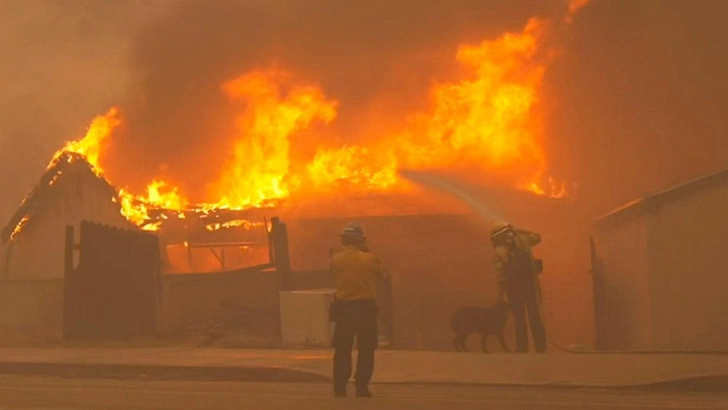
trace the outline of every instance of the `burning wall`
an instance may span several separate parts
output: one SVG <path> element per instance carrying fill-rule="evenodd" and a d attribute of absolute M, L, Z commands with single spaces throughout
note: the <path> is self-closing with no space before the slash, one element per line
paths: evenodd
<path fill-rule="evenodd" d="M 0 274 L 4 280 L 51 279 L 62 279 L 65 254 L 65 229 L 67 225 L 77 225 L 83 220 L 90 220 L 123 228 L 134 228 L 132 224 L 120 214 L 120 205 L 117 200 L 117 190 L 104 179 L 99 177 L 80 154 L 65 152 L 55 158 L 43 176 L 4 229 L 0 238 L 2 253 L 0 260 Z"/>
<path fill-rule="evenodd" d="M 464 207 L 423 192 L 400 177 L 399 169 L 439 170 L 475 184 L 516 188 L 546 198 L 567 196 L 567 181 L 555 182 L 549 175 L 549 161 L 545 143 L 540 95 L 545 71 L 558 55 L 558 40 L 576 12 L 588 2 L 576 1 L 553 18 L 529 18 L 520 30 L 461 41 L 424 56 L 422 62 L 445 61 L 437 74 L 428 79 L 422 76 L 422 66 L 408 64 L 416 57 L 409 53 L 406 63 L 393 68 L 403 80 L 414 73 L 418 80 L 414 86 L 402 86 L 388 73 L 376 81 L 389 84 L 393 89 L 372 94 L 364 104 L 350 100 L 325 77 L 316 78 L 313 71 L 278 56 L 261 53 L 258 61 L 244 69 L 232 68 L 211 87 L 180 101 L 159 100 L 165 81 L 147 82 L 139 98 L 115 107 L 93 120 L 84 138 L 68 143 L 53 159 L 72 153 L 85 157 L 98 177 L 107 178 L 120 188 L 116 199 L 125 217 L 144 230 L 201 223 L 212 230 L 244 224 L 257 208 L 275 207 L 300 216 L 307 211 L 296 210 L 297 204 L 325 204 L 307 207 L 318 215 L 343 215 L 337 204 L 358 204 L 346 212 L 350 216 L 403 214 L 403 198 L 415 198 L 409 213 L 464 212 Z M 477 277 L 484 258 L 479 247 L 464 241 L 442 261 L 442 269 L 452 258 L 470 269 L 458 285 L 474 289 L 469 279 Z M 411 257 L 394 267 L 403 272 L 404 284 L 420 275 L 430 275 L 432 280 L 441 281 L 448 271 L 414 272 Z M 410 88 L 408 100 L 400 99 L 397 91 Z M 446 238 L 431 234 L 433 248 Z M 366 202 L 366 198 L 374 193 L 379 200 Z M 179 67 L 181 72 L 195 67 Z M 487 288 L 486 281 L 475 280 Z"/>

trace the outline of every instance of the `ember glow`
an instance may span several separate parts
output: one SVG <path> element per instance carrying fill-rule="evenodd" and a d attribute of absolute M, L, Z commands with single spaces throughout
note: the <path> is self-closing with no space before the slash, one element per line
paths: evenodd
<path fill-rule="evenodd" d="M 12 233 L 11 232 L 10 238 L 13 239 L 22 231 L 26 223 L 28 222 L 29 218 L 30 217 L 26 216 L 21 219 L 21 220 L 16 226 Z"/>
<path fill-rule="evenodd" d="M 252 222 L 245 220 L 232 220 L 227 222 L 221 223 L 214 223 L 205 225 L 208 231 L 213 231 L 221 229 L 231 228 L 236 227 L 243 227 L 248 230 L 256 227 L 260 227 L 265 224 L 258 222 Z"/>
<path fill-rule="evenodd" d="M 117 200 L 125 217 L 144 229 L 157 230 L 168 218 L 186 218 L 191 215 L 204 216 L 215 210 L 237 210 L 274 205 L 287 198 L 309 196 L 324 192 L 391 192 L 409 189 L 408 182 L 399 176 L 398 169 L 425 170 L 443 170 L 476 176 L 483 184 L 499 184 L 551 197 L 567 196 L 565 184 L 548 176 L 548 156 L 543 147 L 543 135 L 538 109 L 539 95 L 544 74 L 554 54 L 546 45 L 551 26 L 550 22 L 534 18 L 528 21 L 523 30 L 473 44 L 461 44 L 451 55 L 462 69 L 463 77 L 457 81 L 437 82 L 430 89 L 428 107 L 421 112 L 397 113 L 401 118 L 365 142 L 333 146 L 310 140 L 314 153 L 302 162 L 292 150 L 292 140 L 305 130 L 308 139 L 316 127 L 325 127 L 336 121 L 340 103 L 326 94 L 326 90 L 314 83 L 296 81 L 295 73 L 279 67 L 248 72 L 221 84 L 219 88 L 239 114 L 230 120 L 237 131 L 234 145 L 226 148 L 230 153 L 228 162 L 220 165 L 218 180 L 210 182 L 207 196 L 202 203 L 193 203 L 170 181 L 158 178 L 150 182 L 144 194 L 134 194 L 124 189 L 123 181 L 114 181 L 120 189 Z M 84 138 L 69 143 L 53 157 L 55 162 L 65 151 L 83 155 L 99 177 L 104 173 L 101 164 L 104 145 L 122 122 L 121 110 L 115 107 L 92 121 Z M 232 217 L 227 220 L 208 221 L 205 229 L 212 230 L 235 226 L 251 227 L 250 222 Z M 570 23 L 576 12 L 588 4 L 588 0 L 571 0 L 565 20 Z"/>

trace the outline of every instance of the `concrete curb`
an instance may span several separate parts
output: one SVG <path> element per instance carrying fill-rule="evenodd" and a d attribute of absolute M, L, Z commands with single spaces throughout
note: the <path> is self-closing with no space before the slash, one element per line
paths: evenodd
<path fill-rule="evenodd" d="M 693 391 L 718 392 L 728 392 L 728 375 L 724 374 L 720 374 L 672 380 L 634 386 L 625 386 L 625 388 L 656 390 L 670 390 Z"/>
<path fill-rule="evenodd" d="M 444 382 L 410 381 L 372 382 L 372 384 L 389 385 L 443 385 L 480 387 L 509 387 L 563 389 L 593 389 L 616 390 L 639 390 L 672 391 L 715 392 L 728 392 L 728 375 L 717 375 L 715 376 L 705 376 L 654 382 L 630 384 L 603 384 L 568 382 L 536 382 L 532 383 L 504 382 Z"/>
<path fill-rule="evenodd" d="M 215 381 L 258 382 L 295 382 L 299 383 L 330 382 L 330 378 L 312 372 L 282 367 L 234 367 L 212 366 L 183 366 L 104 364 L 46 363 L 20 362 L 5 362 L 0 364 L 0 375 L 37 376 L 43 376 L 67 378 L 105 378 L 159 380 Z"/>
<path fill-rule="evenodd" d="M 280 366 L 196 366 L 75 363 L 9 362 L 0 362 L 0 375 L 31 376 L 39 376 L 82 379 L 95 378 L 160 381 L 214 381 L 280 383 L 331 383 L 330 376 L 311 371 Z M 636 389 L 643 390 L 728 392 L 728 374 L 716 374 L 696 377 L 679 378 L 670 380 L 632 384 L 601 384 L 570 382 L 537 382 L 531 383 L 500 381 L 494 382 L 483 381 L 479 382 L 439 381 L 414 380 L 410 381 L 372 381 L 376 385 L 435 385 L 509 387 L 530 387 L 571 389 L 578 388 L 601 389 Z"/>

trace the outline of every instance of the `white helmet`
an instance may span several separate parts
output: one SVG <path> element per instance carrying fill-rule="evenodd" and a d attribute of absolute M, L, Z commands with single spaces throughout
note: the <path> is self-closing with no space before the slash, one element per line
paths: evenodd
<path fill-rule="evenodd" d="M 513 228 L 512 225 L 509 224 L 503 221 L 495 221 L 492 226 L 491 229 L 491 238 L 494 238 L 504 233 Z"/>
<path fill-rule="evenodd" d="M 356 241 L 363 242 L 366 240 L 362 227 L 356 222 L 352 222 L 345 227 L 340 234 L 340 237 L 345 238 L 351 239 Z"/>

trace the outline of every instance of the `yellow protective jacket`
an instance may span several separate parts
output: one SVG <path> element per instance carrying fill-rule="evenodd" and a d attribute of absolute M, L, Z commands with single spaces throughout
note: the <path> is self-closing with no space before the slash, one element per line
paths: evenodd
<path fill-rule="evenodd" d="M 496 274 L 496 280 L 498 297 L 502 298 L 507 288 L 508 280 L 505 266 L 509 261 L 509 252 L 507 247 L 503 245 L 499 245 L 494 248 L 493 264 Z M 517 247 L 527 252 L 531 259 L 531 263 L 535 265 L 535 259 L 533 256 L 532 248 L 541 242 L 541 236 L 536 233 L 520 230 L 515 230 L 516 234 L 514 240 Z M 538 275 L 534 275 L 534 279 L 540 303 L 540 287 Z"/>
<path fill-rule="evenodd" d="M 385 275 L 379 260 L 374 254 L 362 250 L 355 246 L 346 246 L 332 255 L 330 265 L 330 270 L 336 282 L 337 287 L 336 300 L 342 300 L 375 299 L 377 291 L 377 282 Z"/>

